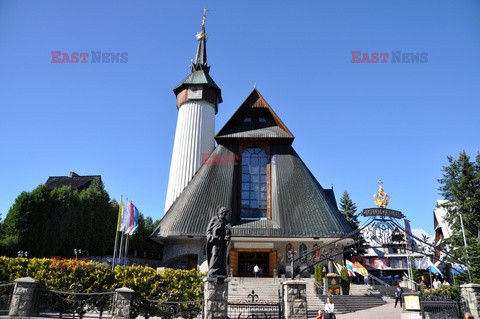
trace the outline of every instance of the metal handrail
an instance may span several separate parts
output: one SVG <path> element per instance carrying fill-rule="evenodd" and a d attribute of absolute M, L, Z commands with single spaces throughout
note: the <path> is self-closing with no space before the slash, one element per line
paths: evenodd
<path fill-rule="evenodd" d="M 389 286 L 389 284 L 375 276 L 369 273 L 368 276 L 369 277 L 381 284 L 385 286 Z"/>

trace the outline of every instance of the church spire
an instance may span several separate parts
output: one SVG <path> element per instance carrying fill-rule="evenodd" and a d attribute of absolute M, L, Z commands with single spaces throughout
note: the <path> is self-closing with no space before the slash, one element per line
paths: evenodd
<path fill-rule="evenodd" d="M 198 42 L 198 46 L 195 59 L 191 66 L 191 70 L 192 72 L 200 70 L 204 70 L 207 74 L 210 68 L 207 64 L 207 56 L 206 47 L 207 35 L 205 31 L 206 15 L 207 9 L 203 10 L 202 26 L 202 30 L 196 35 Z"/>

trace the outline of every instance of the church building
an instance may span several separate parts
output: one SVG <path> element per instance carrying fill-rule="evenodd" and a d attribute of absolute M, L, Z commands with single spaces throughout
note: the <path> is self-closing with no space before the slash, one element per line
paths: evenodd
<path fill-rule="evenodd" d="M 206 271 L 206 231 L 208 223 L 219 207 L 229 208 L 232 236 L 229 246 L 229 267 L 234 276 L 251 276 L 255 265 L 263 269 L 264 276 L 280 275 L 289 270 L 289 250 L 296 252 L 295 259 L 316 248 L 345 236 L 353 230 L 338 209 L 333 190 L 322 187 L 293 148 L 294 136 L 257 89 L 253 90 L 227 122 L 215 136 L 215 116 L 222 101 L 221 90 L 210 75 L 210 68 L 207 64 L 205 22 L 204 14 L 201 32 L 197 34 L 198 46 L 195 59 L 191 66 L 191 72 L 174 90 L 178 114 L 164 217 L 150 238 L 163 245 L 163 266 L 186 269 L 197 268 Z M 338 263 L 343 259 L 341 253 L 337 258 Z"/>

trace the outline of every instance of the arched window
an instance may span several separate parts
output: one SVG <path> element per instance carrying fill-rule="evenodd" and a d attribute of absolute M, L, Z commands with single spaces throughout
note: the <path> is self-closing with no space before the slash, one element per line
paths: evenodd
<path fill-rule="evenodd" d="M 241 170 L 242 174 L 241 181 L 241 220 L 247 221 L 252 220 L 263 220 L 267 219 L 267 171 L 268 157 L 264 149 L 260 147 L 250 147 L 243 151 L 241 159 Z"/>

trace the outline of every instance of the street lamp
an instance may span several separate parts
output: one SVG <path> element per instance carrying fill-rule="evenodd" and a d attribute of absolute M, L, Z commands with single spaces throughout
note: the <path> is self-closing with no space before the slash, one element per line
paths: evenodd
<path fill-rule="evenodd" d="M 28 258 L 28 252 L 26 251 L 19 251 L 18 250 L 17 255 L 19 258 L 23 257 Z"/>
<path fill-rule="evenodd" d="M 81 249 L 79 249 L 75 248 L 74 251 L 74 253 L 76 257 L 76 259 L 78 259 L 78 255 L 82 254 L 81 253 Z"/>

